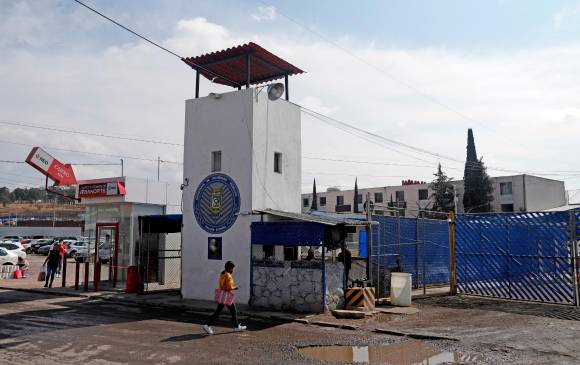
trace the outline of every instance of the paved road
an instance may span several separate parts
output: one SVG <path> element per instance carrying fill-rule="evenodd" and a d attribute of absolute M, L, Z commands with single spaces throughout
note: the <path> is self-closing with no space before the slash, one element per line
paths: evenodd
<path fill-rule="evenodd" d="M 61 297 L 18 291 L 0 290 L 0 364 L 177 364 L 307 364 L 297 353 L 294 345 L 346 343 L 377 341 L 394 341 L 384 336 L 328 328 L 310 327 L 293 323 L 283 325 L 258 321 L 246 322 L 250 330 L 244 333 L 231 333 L 226 317 L 215 326 L 216 335 L 210 337 L 204 336 L 201 326 L 206 316 L 192 313 L 173 313 L 127 305 L 76 297 Z"/>

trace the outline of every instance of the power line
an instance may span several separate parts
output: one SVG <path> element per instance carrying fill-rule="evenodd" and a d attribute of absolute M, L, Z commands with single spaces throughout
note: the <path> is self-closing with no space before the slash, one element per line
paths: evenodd
<path fill-rule="evenodd" d="M 448 156 L 417 147 L 388 138 L 355 126 L 340 120 L 336 119 L 295 103 L 292 104 L 296 105 L 305 113 L 315 118 L 332 126 L 340 125 L 339 129 L 345 130 L 344 128 L 350 129 L 356 132 L 354 135 L 364 139 L 368 137 L 406 148 L 419 153 L 425 154 L 442 159 L 470 166 L 470 163 Z M 542 172 L 527 172 L 519 170 L 500 168 L 489 166 L 485 167 L 491 170 L 512 173 L 537 175 L 552 176 L 570 176 L 565 174 L 561 174 L 562 170 Z M 471 163 L 472 170 L 480 170 L 479 163 Z M 566 171 L 564 172 L 579 173 L 580 171 Z M 422 160 L 422 161 L 429 162 L 429 161 Z"/>
<path fill-rule="evenodd" d="M 352 52 L 348 49 L 333 41 L 327 37 L 285 14 L 277 10 L 277 13 L 291 22 L 308 31 L 353 58 L 361 62 L 386 76 L 390 79 L 402 85 L 428 100 L 459 116 L 463 119 L 481 124 L 478 120 L 472 118 L 452 107 L 442 102 L 434 96 L 428 94 L 415 86 L 400 79 L 389 72 L 377 66 Z M 262 0 L 257 0 L 261 3 L 267 6 L 273 6 Z M 482 125 L 487 128 L 485 124 Z"/>
<path fill-rule="evenodd" d="M 229 82 L 237 86 L 243 86 L 239 83 L 231 80 L 189 60 L 166 48 L 133 30 L 113 19 L 93 8 L 78 0 L 72 0 L 75 2 L 107 20 L 138 37 L 147 42 L 178 58 L 192 67 L 199 70 L 203 70 L 211 75 Z"/>
<path fill-rule="evenodd" d="M 23 164 L 26 162 L 22 161 L 6 160 L 0 160 L 0 163 L 6 163 L 19 164 Z"/>
<path fill-rule="evenodd" d="M 92 136 L 123 140 L 139 142 L 169 145 L 183 147 L 183 144 L 173 142 L 150 139 L 131 137 L 127 137 L 115 135 L 110 135 L 102 133 L 96 132 L 81 131 L 75 130 L 63 129 L 55 127 L 43 126 L 36 124 L 20 122 L 0 121 L 0 124 L 15 126 L 45 130 L 57 132 Z"/>
<path fill-rule="evenodd" d="M 138 160 L 143 161 L 147 161 L 158 162 L 158 159 L 153 159 L 141 157 L 120 155 L 99 153 L 95 152 L 83 151 L 67 149 L 60 148 L 52 146 L 45 146 L 43 147 L 47 148 L 60 151 L 67 152 L 83 154 L 100 156 L 120 158 Z M 3 140 L 0 140 L 0 143 L 4 143 L 23 146 L 30 147 L 34 147 L 34 145 L 22 143 Z M 166 160 L 159 160 L 160 162 L 180 165 L 184 164 L 182 162 Z"/>

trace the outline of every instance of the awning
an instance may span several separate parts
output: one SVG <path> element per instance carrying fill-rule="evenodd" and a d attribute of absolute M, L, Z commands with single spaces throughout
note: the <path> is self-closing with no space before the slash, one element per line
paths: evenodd
<path fill-rule="evenodd" d="M 303 246 L 321 246 L 324 241 L 325 235 L 325 225 L 319 223 L 291 221 L 293 222 L 253 222 L 251 225 L 251 243 L 261 245 Z"/>

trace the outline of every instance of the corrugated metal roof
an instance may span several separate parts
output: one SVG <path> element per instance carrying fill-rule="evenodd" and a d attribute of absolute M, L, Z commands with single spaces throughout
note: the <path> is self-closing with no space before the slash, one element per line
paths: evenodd
<path fill-rule="evenodd" d="M 268 214 L 273 216 L 295 220 L 317 223 L 327 225 L 334 226 L 342 224 L 352 226 L 362 226 L 367 224 L 367 221 L 348 219 L 343 219 L 339 217 L 321 216 L 317 216 L 309 214 L 286 212 L 277 210 L 267 209 L 265 210 L 256 210 L 253 212 L 260 214 Z"/>
<path fill-rule="evenodd" d="M 199 70 L 202 75 L 213 82 L 234 87 L 241 85 L 245 85 L 247 80 L 247 75 L 246 54 L 252 54 L 251 67 L 250 84 L 258 84 L 282 78 L 286 75 L 290 75 L 299 74 L 305 72 L 286 61 L 271 53 L 257 44 L 250 42 L 251 43 L 241 45 L 223 50 L 209 53 L 194 57 L 183 58 L 182 61 L 194 68 L 196 64 L 204 68 Z M 223 76 L 223 78 L 216 78 L 216 75 Z"/>

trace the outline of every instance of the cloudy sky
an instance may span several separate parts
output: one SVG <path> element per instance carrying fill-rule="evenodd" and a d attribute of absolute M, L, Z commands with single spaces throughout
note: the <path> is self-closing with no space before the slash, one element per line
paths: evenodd
<path fill-rule="evenodd" d="M 430 180 L 438 161 L 452 178 L 462 179 L 467 129 L 473 127 L 478 155 L 483 157 L 493 177 L 516 171 L 564 180 L 568 189 L 580 188 L 580 164 L 577 159 L 580 126 L 580 1 L 368 1 L 364 2 L 310 1 L 197 1 L 87 0 L 88 4 L 181 55 L 192 56 L 254 41 L 308 72 L 290 79 L 292 101 L 369 132 L 430 152 L 422 153 L 374 138 L 361 138 L 303 113 L 303 191 L 310 191 L 313 177 L 322 189 L 332 185 L 350 189 L 357 175 L 360 187 L 395 185 L 405 178 Z M 91 164 L 117 164 L 124 155 L 125 175 L 157 179 L 157 156 L 161 157 L 161 180 L 181 183 L 182 148 L 176 144 L 183 143 L 184 100 L 193 97 L 195 74 L 178 59 L 146 43 L 70 0 L 3 1 L 0 19 L 0 160 L 23 161 L 32 146 L 41 146 L 62 161 L 81 165 L 74 166 L 78 179 L 120 175 L 120 166 Z M 28 165 L 0 162 L 0 186 L 35 186 L 44 183 L 39 174 Z M 168 142 L 156 144 L 38 129 L 31 126 Z M 200 94 L 226 90 L 204 81 Z"/>

